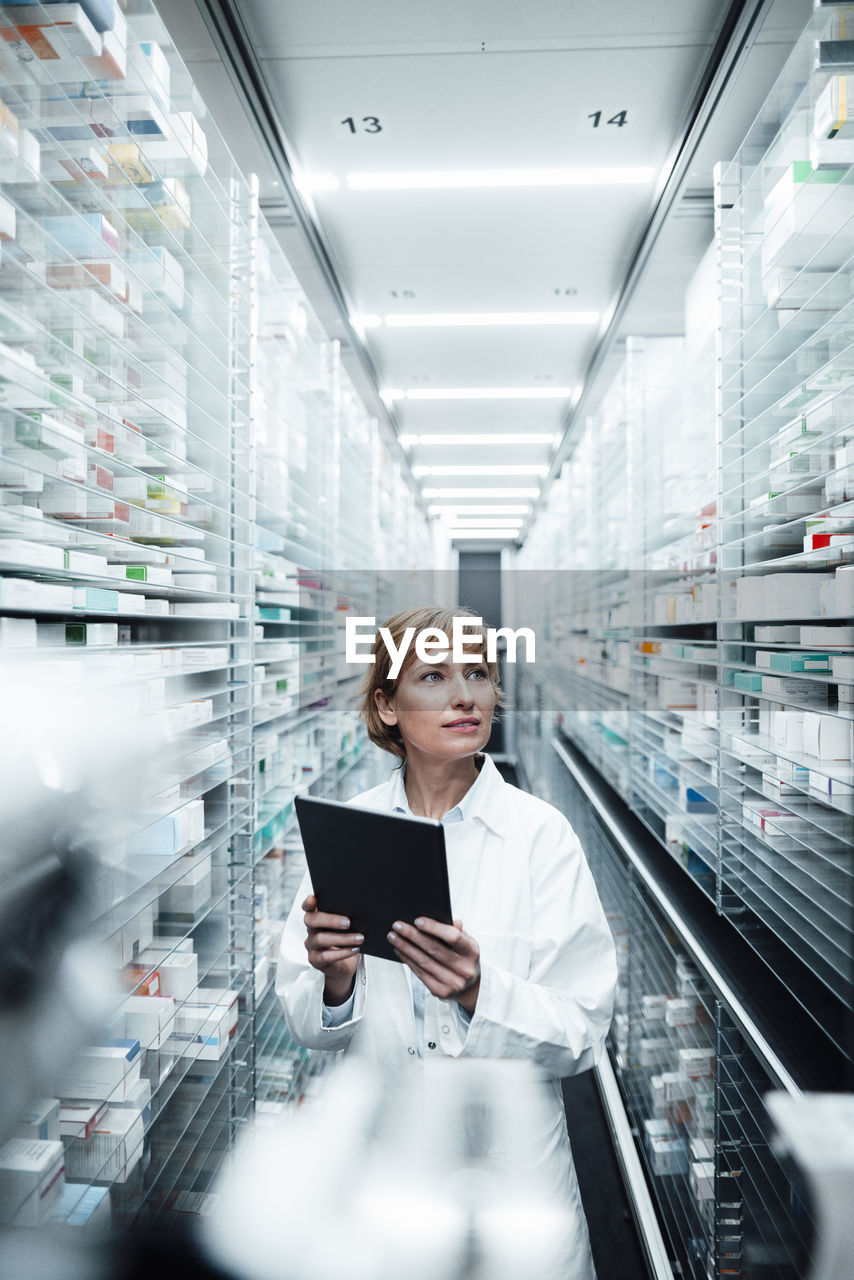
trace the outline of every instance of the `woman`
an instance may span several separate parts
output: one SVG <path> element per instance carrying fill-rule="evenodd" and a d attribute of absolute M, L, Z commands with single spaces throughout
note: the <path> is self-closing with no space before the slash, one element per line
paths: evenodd
<path fill-rule="evenodd" d="M 361 807 L 443 820 L 452 903 L 459 916 L 451 926 L 428 919 L 390 922 L 389 938 L 403 964 L 360 955 L 361 935 L 350 932 L 348 919 L 319 912 L 307 878 L 283 935 L 276 985 L 291 1034 L 299 1044 L 322 1049 L 358 1048 L 385 1069 L 412 1071 L 432 1055 L 530 1059 L 551 1077 L 552 1114 L 549 1131 L 543 1135 L 541 1163 L 556 1194 L 568 1197 L 574 1209 L 574 1240 L 567 1280 L 592 1280 L 593 1266 L 564 1119 L 559 1077 L 590 1068 L 599 1056 L 610 1021 L 617 969 L 614 945 L 580 844 L 567 820 L 552 806 L 506 783 L 490 759 L 481 753 L 489 738 L 493 713 L 499 696 L 497 666 L 475 652 L 466 663 L 421 661 L 411 648 L 396 680 L 389 679 L 390 657 L 378 631 L 363 692 L 362 710 L 371 740 L 403 761 L 388 781 L 352 800 Z M 437 629 L 451 636 L 454 612 L 430 606 L 398 614 L 386 624 L 397 649 L 407 627 Z"/>

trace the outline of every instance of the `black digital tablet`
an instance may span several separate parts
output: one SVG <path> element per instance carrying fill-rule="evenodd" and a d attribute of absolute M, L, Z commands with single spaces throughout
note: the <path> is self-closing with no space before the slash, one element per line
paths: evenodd
<path fill-rule="evenodd" d="M 450 925 L 452 918 L 443 827 L 438 820 L 361 809 L 348 804 L 305 796 L 296 796 L 295 805 L 313 889 L 320 911 L 342 914 L 351 920 L 350 931 L 364 934 L 363 953 L 390 960 L 400 960 L 386 937 L 393 923 L 398 920 L 410 923 L 422 915 Z"/>

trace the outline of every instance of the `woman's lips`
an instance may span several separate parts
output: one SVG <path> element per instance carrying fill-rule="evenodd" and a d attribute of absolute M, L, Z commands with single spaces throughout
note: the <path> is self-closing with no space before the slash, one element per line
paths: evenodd
<path fill-rule="evenodd" d="M 444 725 L 443 727 L 456 732 L 469 732 L 477 730 L 480 726 L 480 722 L 473 719 L 466 719 Z"/>

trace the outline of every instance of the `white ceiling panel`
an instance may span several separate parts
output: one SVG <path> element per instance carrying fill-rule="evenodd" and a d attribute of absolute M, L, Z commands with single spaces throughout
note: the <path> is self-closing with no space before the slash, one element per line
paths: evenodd
<path fill-rule="evenodd" d="M 344 174 L 369 170 L 552 167 L 572 165 L 659 164 L 669 148 L 709 45 L 695 35 L 687 45 L 665 48 L 417 56 L 345 58 L 273 58 L 263 53 L 261 61 L 303 168 L 309 172 Z M 625 123 L 607 124 L 625 109 Z M 602 111 L 598 126 L 591 116 Z M 363 121 L 377 119 L 378 126 Z"/>
<path fill-rule="evenodd" d="M 593 257 L 601 260 L 603 244 L 608 246 L 614 261 L 623 260 L 637 233 L 637 224 L 651 201 L 652 184 L 648 187 L 618 187 L 605 193 L 592 188 L 480 191 L 368 192 L 345 195 L 338 193 L 325 194 L 315 199 L 321 223 L 349 293 L 349 265 L 461 264 L 482 263 L 488 269 L 495 270 L 504 255 L 518 259 L 522 251 L 532 262 L 549 263 L 566 259 L 568 249 L 578 253 L 588 246 Z M 516 309 L 508 299 L 501 310 Z"/>
<path fill-rule="evenodd" d="M 458 43 L 493 44 L 510 41 L 514 44 L 592 42 L 597 46 L 614 41 L 634 45 L 640 39 L 658 44 L 687 38 L 715 26 L 721 6 L 713 0 L 682 0 L 677 4 L 648 0 L 596 0 L 529 0 L 523 7 L 515 0 L 493 0 L 462 4 L 455 0 L 434 0 L 429 6 L 410 0 L 392 0 L 356 5 L 347 0 L 328 0 L 322 5 L 283 3 L 279 0 L 256 0 L 243 6 L 255 46 L 275 56 L 319 50 L 332 57 L 341 49 L 351 54 L 355 51 L 418 46 L 429 50 Z"/>
<path fill-rule="evenodd" d="M 562 310 L 599 310 L 610 301 L 620 280 L 620 265 L 610 258 L 599 259 L 562 256 L 536 260 L 521 253 L 515 257 L 503 256 L 494 263 L 482 256 L 458 262 L 355 265 L 349 269 L 351 299 L 358 313 L 394 314 L 420 313 L 517 310 L 521 311 Z"/>

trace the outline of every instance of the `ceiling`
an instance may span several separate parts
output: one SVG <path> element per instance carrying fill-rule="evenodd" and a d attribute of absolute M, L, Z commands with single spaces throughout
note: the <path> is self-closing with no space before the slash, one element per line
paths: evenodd
<path fill-rule="evenodd" d="M 329 334 L 341 340 L 347 364 L 368 405 L 398 433 L 428 508 L 456 500 L 468 506 L 532 505 L 567 444 L 575 403 L 589 412 L 604 388 L 626 333 L 679 334 L 686 282 L 712 236 L 712 164 L 732 155 L 811 10 L 809 0 L 769 0 L 681 181 L 678 197 L 649 250 L 638 284 L 631 274 L 638 245 L 681 141 L 729 7 L 718 0 L 530 0 L 524 8 L 513 0 L 435 0 L 429 7 L 406 0 L 329 0 L 312 4 L 281 0 L 175 0 L 160 7 L 172 35 L 226 140 L 244 168 L 259 172 L 262 198 L 293 267 Z M 234 76 L 235 59 L 255 69 L 254 95 L 225 72 Z M 224 31 L 223 15 L 240 28 L 240 49 Z M 521 511 L 522 525 L 498 535 L 498 542 L 517 539 L 528 519 Z M 525 490 L 529 496 L 486 497 L 484 490 Z M 466 491 L 459 499 L 434 496 L 436 491 Z"/>

